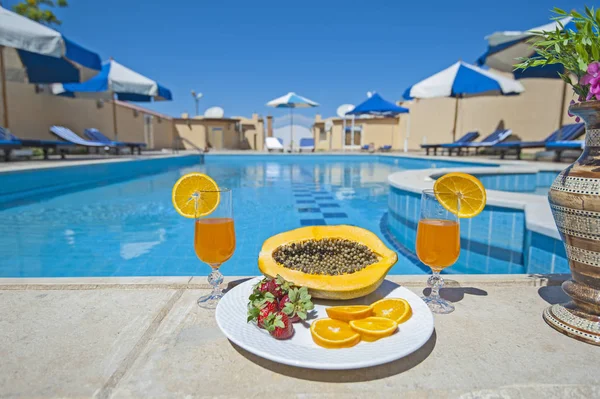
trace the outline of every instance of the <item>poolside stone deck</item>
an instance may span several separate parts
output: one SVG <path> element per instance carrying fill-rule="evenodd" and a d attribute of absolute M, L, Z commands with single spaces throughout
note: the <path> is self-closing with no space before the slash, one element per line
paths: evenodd
<path fill-rule="evenodd" d="M 199 308 L 194 301 L 206 291 L 205 277 L 74 279 L 0 279 L 0 397 L 96 397 L 100 398 L 157 397 L 310 397 L 497 398 L 600 398 L 600 383 L 596 375 L 600 348 L 575 341 L 556 332 L 544 323 L 540 314 L 546 305 L 565 300 L 559 285 L 564 276 L 493 276 L 455 276 L 444 296 L 455 302 L 456 311 L 449 315 L 435 316 L 435 333 L 427 344 L 411 356 L 383 366 L 350 371 L 317 371 L 283 366 L 256 357 L 230 343 L 216 326 L 213 312 Z M 420 294 L 426 276 L 391 276 L 391 280 L 401 283 Z M 231 285 L 240 279 L 228 278 Z"/>

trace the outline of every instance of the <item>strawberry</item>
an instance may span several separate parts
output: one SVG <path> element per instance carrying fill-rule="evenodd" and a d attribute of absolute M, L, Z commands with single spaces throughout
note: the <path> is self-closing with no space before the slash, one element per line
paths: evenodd
<path fill-rule="evenodd" d="M 287 315 L 281 311 L 277 313 L 272 313 L 265 321 L 265 327 L 270 334 L 276 339 L 282 340 L 289 339 L 293 336 L 294 332 L 294 328 Z"/>
<path fill-rule="evenodd" d="M 258 315 L 257 318 L 257 323 L 258 327 L 263 328 L 265 328 L 265 322 L 268 317 L 273 313 L 277 313 L 278 312 L 278 308 L 277 307 L 276 302 L 266 302 L 260 310 Z"/>
<path fill-rule="evenodd" d="M 290 302 L 289 295 L 288 293 L 278 300 L 278 309 L 282 311 L 285 306 L 285 304 Z"/>
<path fill-rule="evenodd" d="M 279 299 L 286 295 L 290 288 L 291 284 L 283 279 L 279 274 L 276 279 L 272 279 L 269 283 L 269 292 L 273 294 L 274 297 Z"/>
<path fill-rule="evenodd" d="M 313 309 L 314 305 L 311 300 L 311 296 L 308 294 L 308 290 L 305 286 L 301 288 L 291 288 L 286 296 L 285 296 L 279 300 L 279 309 L 289 317 L 292 323 L 307 319 L 307 312 Z"/>
<path fill-rule="evenodd" d="M 273 295 L 269 292 L 263 293 L 256 290 L 255 289 L 249 297 L 247 322 L 256 321 L 259 327 L 264 328 L 264 321 L 268 315 L 278 311 L 278 303 Z"/>
<path fill-rule="evenodd" d="M 272 280 L 265 278 L 264 278 L 254 287 L 255 291 L 262 293 L 270 292 L 269 291 L 271 285 L 270 282 Z"/>

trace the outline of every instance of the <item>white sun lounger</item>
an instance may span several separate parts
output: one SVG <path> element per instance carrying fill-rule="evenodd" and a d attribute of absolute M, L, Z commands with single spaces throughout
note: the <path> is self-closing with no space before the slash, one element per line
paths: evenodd
<path fill-rule="evenodd" d="M 284 147 L 278 139 L 274 137 L 267 137 L 265 141 L 265 144 L 268 151 L 284 151 Z"/>

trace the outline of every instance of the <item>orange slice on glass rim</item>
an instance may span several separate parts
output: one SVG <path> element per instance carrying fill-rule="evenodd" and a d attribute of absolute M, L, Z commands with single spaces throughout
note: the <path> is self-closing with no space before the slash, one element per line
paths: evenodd
<path fill-rule="evenodd" d="M 388 298 L 386 299 L 382 299 L 372 304 L 373 316 L 388 318 L 399 324 L 403 323 L 412 317 L 412 309 L 406 300 L 399 298 Z"/>
<path fill-rule="evenodd" d="M 347 306 L 340 306 L 330 307 L 326 309 L 327 315 L 332 319 L 338 320 L 345 321 L 355 320 L 365 318 L 372 315 L 372 311 L 371 306 L 363 305 L 351 305 Z"/>
<path fill-rule="evenodd" d="M 172 191 L 172 199 L 173 205 L 179 214 L 187 218 L 194 218 L 209 215 L 218 207 L 220 200 L 219 188 L 214 180 L 205 174 L 195 172 L 189 173 L 181 177 L 174 185 Z"/>
<path fill-rule="evenodd" d="M 392 335 L 398 329 L 398 325 L 395 321 L 388 318 L 380 317 L 369 317 L 359 320 L 354 320 L 349 322 L 352 329 L 360 334 L 362 340 L 370 342 Z"/>
<path fill-rule="evenodd" d="M 332 349 L 343 348 L 348 348 L 353 346 L 360 342 L 360 334 L 353 330 L 348 323 L 342 321 L 325 318 L 316 320 L 312 323 L 310 329 L 313 340 L 316 344 L 323 347 Z"/>
<path fill-rule="evenodd" d="M 476 216 L 483 211 L 486 204 L 486 190 L 482 183 L 475 177 L 465 173 L 457 172 L 453 172 L 440 177 L 436 180 L 433 188 L 436 198 L 444 208 L 453 213 L 458 215 L 459 218 L 470 218 Z"/>

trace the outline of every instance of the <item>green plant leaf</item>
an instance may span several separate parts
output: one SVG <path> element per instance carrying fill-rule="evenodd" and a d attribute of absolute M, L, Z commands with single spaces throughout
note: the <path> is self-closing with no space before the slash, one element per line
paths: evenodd
<path fill-rule="evenodd" d="M 567 15 L 567 12 L 557 7 L 554 7 L 553 10 L 554 13 L 561 15 Z"/>
<path fill-rule="evenodd" d="M 307 313 L 303 311 L 299 311 L 296 313 L 298 317 L 302 320 L 306 320 L 307 316 Z"/>
<path fill-rule="evenodd" d="M 591 47 L 593 60 L 596 61 L 600 60 L 600 53 L 598 47 L 599 46 L 593 45 Z"/>
<path fill-rule="evenodd" d="M 594 18 L 594 14 L 592 12 L 588 7 L 586 4 L 585 8 L 585 12 L 587 16 L 593 19 Z"/>

